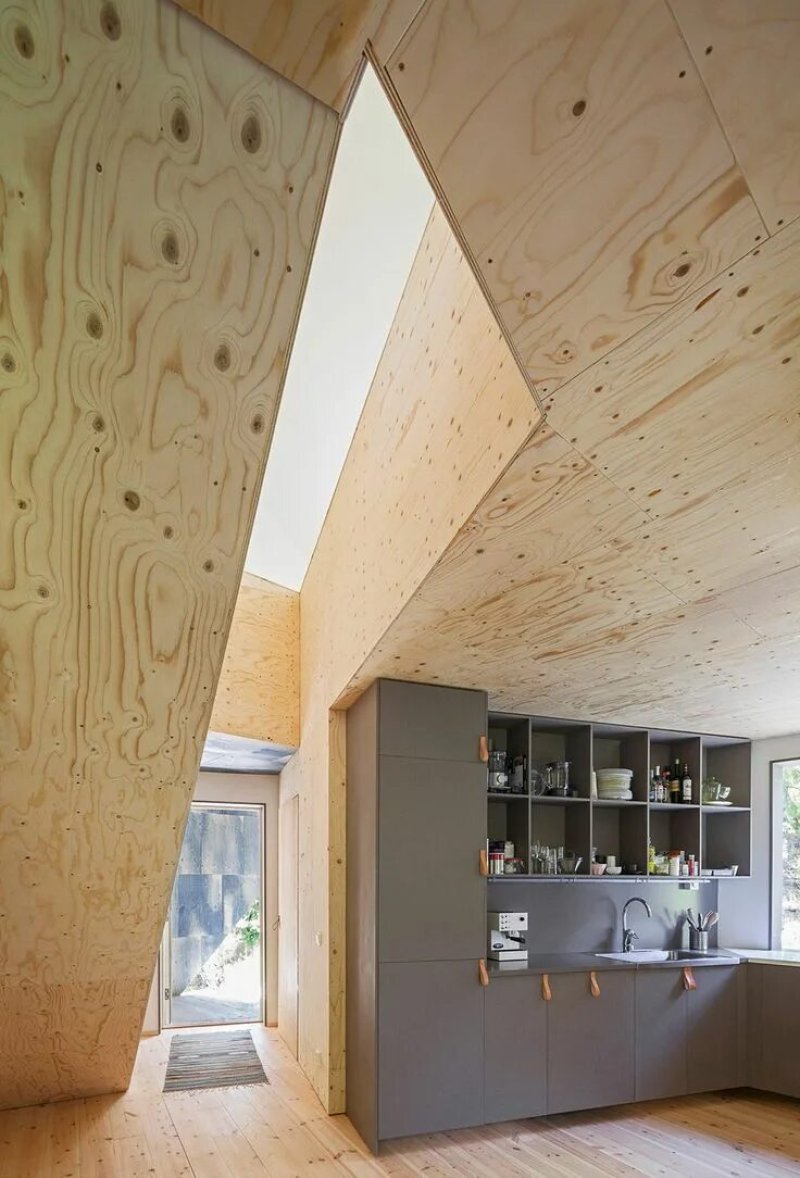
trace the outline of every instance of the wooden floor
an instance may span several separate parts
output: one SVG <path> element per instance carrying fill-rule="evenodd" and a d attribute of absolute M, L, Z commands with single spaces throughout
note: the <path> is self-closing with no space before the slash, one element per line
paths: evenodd
<path fill-rule="evenodd" d="M 748 1094 L 695 1097 L 426 1136 L 392 1144 L 378 1160 L 371 1157 L 345 1117 L 327 1118 L 312 1091 L 275 1032 L 255 1027 L 254 1036 L 271 1085 L 165 1095 L 161 1092 L 168 1048 L 169 1034 L 142 1042 L 131 1088 L 127 1094 L 0 1113 L 0 1175 L 4 1178 L 118 1178 L 254 1178 L 271 1174 L 274 1178 L 396 1175 L 575 1178 L 591 1175 L 681 1175 L 690 1178 L 800 1174 L 800 1102 Z"/>

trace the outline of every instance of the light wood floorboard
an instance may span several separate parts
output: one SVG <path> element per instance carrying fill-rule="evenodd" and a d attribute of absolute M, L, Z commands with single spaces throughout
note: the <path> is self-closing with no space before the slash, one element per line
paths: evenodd
<path fill-rule="evenodd" d="M 294 1178 L 307 1174 L 317 1178 L 386 1178 L 463 1178 L 571 1178 L 681 1175 L 690 1178 L 783 1178 L 800 1174 L 800 1102 L 745 1092 L 697 1096 L 423 1136 L 389 1144 L 379 1158 L 371 1156 L 346 1116 L 327 1117 L 311 1087 L 275 1031 L 254 1026 L 254 1038 L 271 1084 L 267 1085 L 163 1094 L 162 1089 L 171 1034 L 142 1041 L 130 1090 L 122 1094 L 0 1113 L 0 1175 L 4 1178 Z"/>

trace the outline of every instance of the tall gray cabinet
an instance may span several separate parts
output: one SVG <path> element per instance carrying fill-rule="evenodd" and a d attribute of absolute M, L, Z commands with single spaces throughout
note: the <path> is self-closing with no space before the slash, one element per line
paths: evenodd
<path fill-rule="evenodd" d="M 414 1133 L 479 1124 L 484 1120 L 483 1073 L 484 1004 L 477 963 L 485 954 L 486 882 L 480 871 L 479 852 L 486 839 L 486 769 L 479 752 L 487 730 L 487 697 L 481 692 L 380 679 L 356 702 L 347 715 L 347 1111 L 361 1134 L 374 1150 L 382 1140 Z"/>

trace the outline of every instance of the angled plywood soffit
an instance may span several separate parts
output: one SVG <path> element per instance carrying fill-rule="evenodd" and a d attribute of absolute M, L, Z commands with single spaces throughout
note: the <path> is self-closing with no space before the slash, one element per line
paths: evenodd
<path fill-rule="evenodd" d="M 282 75 L 340 113 L 345 110 L 360 69 L 365 42 L 369 39 L 388 55 L 397 43 L 421 5 L 421 0 L 262 0 L 176 0 L 184 9 Z"/>
<path fill-rule="evenodd" d="M 800 215 L 800 87 L 797 82 L 800 65 L 800 6 L 792 0 L 668 0 L 727 137 L 765 223 L 771 234 Z"/>
<path fill-rule="evenodd" d="M 0 298 L 0 704 L 0 1107 L 121 1089 L 129 1078 L 189 803 L 209 718 L 337 129 L 333 113 L 163 0 L 41 2 L 0 4 L 0 137 L 3 169 Z"/>
<path fill-rule="evenodd" d="M 484 5 L 466 0 L 429 0 L 386 65 L 385 75 L 400 111 L 529 379 L 545 395 L 636 333 L 766 236 L 766 231 L 692 58 L 664 0 L 566 0 L 556 5 L 511 4 Z"/>
<path fill-rule="evenodd" d="M 545 401 L 546 424 L 514 460 L 357 675 L 342 702 L 378 674 L 490 688 L 495 703 L 508 709 L 698 729 L 767 737 L 796 728 L 795 700 L 800 689 L 800 650 L 795 619 L 800 602 L 800 476 L 794 456 L 800 447 L 798 376 L 800 333 L 800 222 L 773 238 Z"/>

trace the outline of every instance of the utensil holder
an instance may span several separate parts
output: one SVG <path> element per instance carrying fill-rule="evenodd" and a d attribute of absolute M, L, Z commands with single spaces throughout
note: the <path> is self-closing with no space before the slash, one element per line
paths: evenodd
<path fill-rule="evenodd" d="M 707 953 L 709 948 L 708 941 L 709 935 L 707 931 L 700 931 L 690 928 L 690 950 Z"/>

